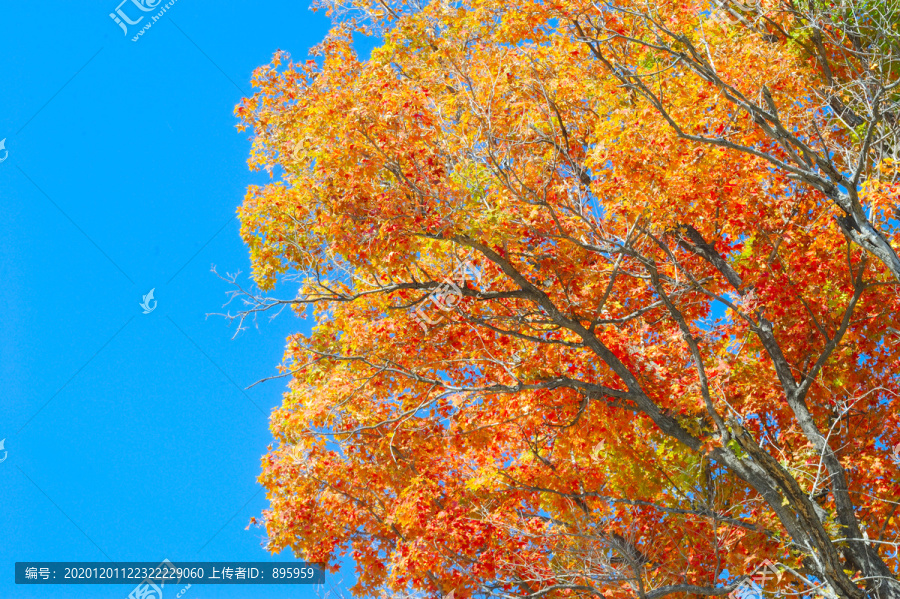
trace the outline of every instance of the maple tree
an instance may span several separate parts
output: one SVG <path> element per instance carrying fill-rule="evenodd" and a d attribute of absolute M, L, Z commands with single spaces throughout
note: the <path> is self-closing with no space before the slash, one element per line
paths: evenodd
<path fill-rule="evenodd" d="M 787 574 L 773 584 L 784 594 L 855 598 L 899 598 L 900 484 L 896 448 L 900 447 L 898 197 L 898 12 L 891 1 L 733 3 L 552 0 L 470 1 L 320 0 L 335 24 L 310 61 L 296 63 L 283 51 L 253 75 L 257 91 L 235 110 L 254 135 L 250 167 L 267 169 L 277 181 L 249 189 L 239 215 L 259 288 L 238 318 L 285 306 L 316 320 L 311 334 L 289 337 L 281 374 L 291 382 L 271 425 L 277 443 L 261 461 L 270 507 L 263 515 L 270 549 L 335 566 L 342 555 L 351 555 L 357 567 L 356 594 L 641 597 L 729 595 L 766 558 Z M 267 295 L 281 279 L 300 281 L 294 298 Z M 378 40 L 367 60 L 354 49 L 354 34 Z"/>

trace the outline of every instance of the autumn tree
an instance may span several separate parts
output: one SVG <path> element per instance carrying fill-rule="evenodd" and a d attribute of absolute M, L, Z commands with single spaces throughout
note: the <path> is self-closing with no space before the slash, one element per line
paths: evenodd
<path fill-rule="evenodd" d="M 274 182 L 249 189 L 239 215 L 260 292 L 247 291 L 240 319 L 284 306 L 316 320 L 311 334 L 289 337 L 281 374 L 290 385 L 271 421 L 276 443 L 261 462 L 270 508 L 262 515 L 270 548 L 334 566 L 343 554 L 356 561 L 358 595 L 632 598 L 729 595 L 765 559 L 783 573 L 766 591 L 803 596 L 898 599 L 900 384 L 898 177 L 898 13 L 894 0 L 855 0 L 710 4 L 700 1 L 473 0 L 421 3 L 398 0 L 320 0 L 335 24 L 310 61 L 296 63 L 282 51 L 253 75 L 257 92 L 235 110 L 253 136 L 251 167 L 267 169 Z M 267 295 L 279 280 L 300 281 L 293 298 Z M 377 45 L 367 59 L 354 50 L 354 36 L 371 36 Z"/>

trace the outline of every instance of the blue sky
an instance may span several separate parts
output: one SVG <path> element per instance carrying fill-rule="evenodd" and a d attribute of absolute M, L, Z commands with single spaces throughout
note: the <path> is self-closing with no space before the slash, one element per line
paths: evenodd
<path fill-rule="evenodd" d="M 232 338 L 234 331 L 223 318 L 205 316 L 221 310 L 229 287 L 209 270 L 214 263 L 220 272 L 248 271 L 248 254 L 240 239 L 235 214 L 248 184 L 265 182 L 267 175 L 247 171 L 248 133 L 237 133 L 232 108 L 250 91 L 250 73 L 280 48 L 300 58 L 325 35 L 327 20 L 303 2 L 178 0 L 136 43 L 130 39 L 144 23 L 130 26 L 127 37 L 110 16 L 120 0 L 82 2 L 5 2 L 0 9 L 0 136 L 8 153 L 0 151 L 0 290 L 0 435 L 8 455 L 0 465 L 0 597 L 127 597 L 129 586 L 15 587 L 12 568 L 16 561 L 238 561 L 293 560 L 289 553 L 272 557 L 261 546 L 263 530 L 244 527 L 267 506 L 258 483 L 259 461 L 271 441 L 267 414 L 280 403 L 284 380 L 271 381 L 243 391 L 249 384 L 275 373 L 287 334 L 308 325 L 286 313 Z M 183 597 L 314 597 L 315 587 L 193 586 Z M 143 315 L 140 299 L 153 287 L 157 309 Z M 121 7 L 134 21 L 139 14 L 130 0 Z"/>

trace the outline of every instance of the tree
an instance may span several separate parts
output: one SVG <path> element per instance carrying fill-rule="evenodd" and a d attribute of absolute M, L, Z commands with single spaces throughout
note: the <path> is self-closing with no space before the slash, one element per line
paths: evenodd
<path fill-rule="evenodd" d="M 666 597 L 728 595 L 766 558 L 785 572 L 776 589 L 805 596 L 897 598 L 900 527 L 898 474 L 900 314 L 897 205 L 897 10 L 888 2 L 709 4 L 698 2 L 469 1 L 420 3 L 383 0 L 322 1 L 335 25 L 310 61 L 296 64 L 282 51 L 253 75 L 257 92 L 235 110 L 254 136 L 251 166 L 278 173 L 278 182 L 249 189 L 239 215 L 260 293 L 247 292 L 241 318 L 285 306 L 316 319 L 312 334 L 289 337 L 281 374 L 291 382 L 271 425 L 278 444 L 261 461 L 270 507 L 263 516 L 270 551 L 291 547 L 300 558 L 331 564 L 347 551 L 356 560 L 359 595 L 401 592 L 423 595 Z M 299 279 L 298 295 L 284 300 L 267 295 L 279 279 Z M 356 55 L 352 39 L 362 33 L 380 41 L 367 61 Z"/>

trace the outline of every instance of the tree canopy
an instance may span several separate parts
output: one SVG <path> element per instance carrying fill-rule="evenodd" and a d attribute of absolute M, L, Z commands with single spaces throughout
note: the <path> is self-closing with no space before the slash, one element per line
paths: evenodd
<path fill-rule="evenodd" d="M 273 183 L 249 189 L 239 214 L 259 288 L 241 317 L 286 305 L 316 320 L 311 334 L 289 337 L 281 372 L 290 385 L 271 420 L 276 443 L 261 462 L 270 508 L 263 515 L 270 549 L 335 566 L 343 554 L 356 561 L 358 595 L 590 597 L 726 596 L 765 559 L 785 574 L 766 589 L 805 596 L 898 598 L 900 391 L 900 228 L 898 224 L 898 6 L 892 1 L 708 3 L 703 0 L 506 0 L 434 1 L 320 0 L 334 27 L 309 61 L 295 62 L 283 51 L 254 74 L 255 93 L 235 110 L 254 138 L 250 167 L 269 170 Z M 267 296 L 279 280 L 297 281 L 293 298 Z M 357 54 L 354 35 L 375 40 L 370 58 Z"/>

